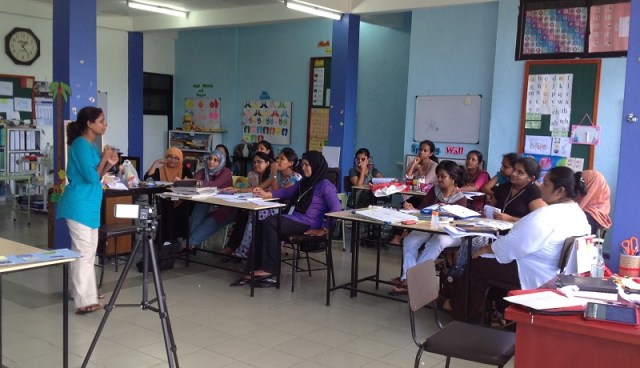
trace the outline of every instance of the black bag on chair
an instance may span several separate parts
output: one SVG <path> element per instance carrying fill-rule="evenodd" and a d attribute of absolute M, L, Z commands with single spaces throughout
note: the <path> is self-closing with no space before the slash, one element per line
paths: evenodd
<path fill-rule="evenodd" d="M 168 242 L 161 246 L 157 255 L 158 265 L 160 271 L 172 269 L 174 266 L 175 260 L 175 256 L 179 254 L 180 247 L 178 242 L 174 241 L 175 242 Z M 136 263 L 136 267 L 139 273 L 143 273 L 143 260 L 141 260 Z M 149 266 L 148 272 L 153 271 Z"/>

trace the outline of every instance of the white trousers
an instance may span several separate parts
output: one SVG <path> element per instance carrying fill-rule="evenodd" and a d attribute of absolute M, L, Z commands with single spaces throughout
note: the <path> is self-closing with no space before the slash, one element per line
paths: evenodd
<path fill-rule="evenodd" d="M 447 235 L 439 234 L 435 234 L 419 231 L 411 231 L 403 240 L 403 267 L 401 279 L 406 280 L 406 273 L 409 268 L 431 259 L 436 259 L 445 248 L 459 246 L 461 243 L 461 239 L 457 239 Z M 419 254 L 419 248 L 425 243 L 425 249 Z"/>
<path fill-rule="evenodd" d="M 98 241 L 98 229 L 93 229 L 75 221 L 66 219 L 70 234 L 72 243 L 72 250 L 79 253 L 82 258 L 70 263 L 71 294 L 74 299 L 76 308 L 82 308 L 93 305 L 98 304 L 98 295 L 94 265 Z"/>

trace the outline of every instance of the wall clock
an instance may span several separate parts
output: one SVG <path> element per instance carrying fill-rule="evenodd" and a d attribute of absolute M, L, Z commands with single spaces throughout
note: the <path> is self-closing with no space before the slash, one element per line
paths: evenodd
<path fill-rule="evenodd" d="M 32 30 L 24 28 L 15 28 L 5 36 L 5 52 L 14 63 L 20 65 L 31 65 L 40 55 L 40 39 L 34 34 Z"/>

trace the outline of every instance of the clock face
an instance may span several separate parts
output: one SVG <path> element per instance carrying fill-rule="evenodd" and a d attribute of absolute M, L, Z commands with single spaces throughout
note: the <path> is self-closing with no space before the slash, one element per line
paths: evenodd
<path fill-rule="evenodd" d="M 40 55 L 40 41 L 36 35 L 29 29 L 19 28 L 15 28 L 10 32 L 9 32 L 5 38 L 5 51 L 10 58 L 17 64 L 24 65 L 31 65 Z"/>

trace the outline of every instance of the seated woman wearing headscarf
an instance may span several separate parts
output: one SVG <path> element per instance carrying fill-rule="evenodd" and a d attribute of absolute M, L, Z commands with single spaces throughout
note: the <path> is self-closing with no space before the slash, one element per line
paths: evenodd
<path fill-rule="evenodd" d="M 543 199 L 548 205 L 537 209 L 519 220 L 507 235 L 500 237 L 493 243 L 482 247 L 474 253 L 472 261 L 465 271 L 470 273 L 469 305 L 470 318 L 477 317 L 481 310 L 484 293 L 489 279 L 517 285 L 524 289 L 535 289 L 557 276 L 558 263 L 565 239 L 572 236 L 581 236 L 590 233 L 590 227 L 584 213 L 574 200 L 576 193 L 576 184 L 573 171 L 567 167 L 555 167 L 545 175 L 541 190 Z M 451 306 L 457 318 L 463 317 L 465 288 L 457 288 Z M 448 309 L 445 302 L 444 308 Z"/>
<path fill-rule="evenodd" d="M 588 221 L 591 226 L 591 233 L 596 235 L 598 230 L 606 230 L 610 228 L 612 224 L 611 220 L 609 216 L 610 210 L 610 189 L 603 175 L 595 170 L 584 170 L 586 171 L 576 173 L 576 180 L 579 186 L 584 185 L 578 191 L 576 199 L 581 209 L 585 212 Z"/>
<path fill-rule="evenodd" d="M 233 221 L 235 217 L 235 210 L 227 207 L 220 207 L 203 203 L 197 203 L 194 207 L 189 224 L 189 249 L 198 246 L 217 231 Z M 224 188 L 232 185 L 232 173 L 225 165 L 225 153 L 215 150 L 205 157 L 205 167 L 197 171 L 193 176 L 197 181 L 197 186 L 202 187 L 211 187 Z"/>
<path fill-rule="evenodd" d="M 166 152 L 163 159 L 158 159 L 154 161 L 144 176 L 144 180 L 151 178 L 156 181 L 173 182 L 184 179 L 189 179 L 193 177 L 192 172 L 189 168 L 185 166 L 183 152 L 178 148 L 174 147 L 170 147 Z M 159 211 L 162 217 L 161 236 L 162 241 L 180 240 L 187 236 L 188 228 L 184 220 L 189 214 L 189 207 L 181 202 L 175 202 L 167 200 L 162 200 L 158 202 L 159 206 Z"/>
<path fill-rule="evenodd" d="M 285 237 L 296 234 L 302 234 L 314 236 L 327 236 L 330 226 L 329 221 L 324 219 L 325 213 L 340 211 L 341 205 L 336 188 L 326 177 L 328 165 L 321 152 L 315 151 L 310 151 L 303 154 L 301 162 L 303 177 L 300 182 L 292 186 L 268 192 L 261 188 L 254 188 L 253 194 L 262 198 L 279 198 L 285 200 L 290 200 L 291 206 L 287 214 L 280 216 L 280 224 L 278 233 L 278 216 L 272 216 L 258 223 L 256 240 L 254 272 L 254 277 L 261 281 L 261 286 L 268 286 L 275 285 L 275 279 L 271 276 L 277 276 L 280 269 L 280 262 L 281 250 L 280 241 Z M 231 285 L 236 286 L 243 285 L 249 282 L 250 277 L 244 277 Z"/>

